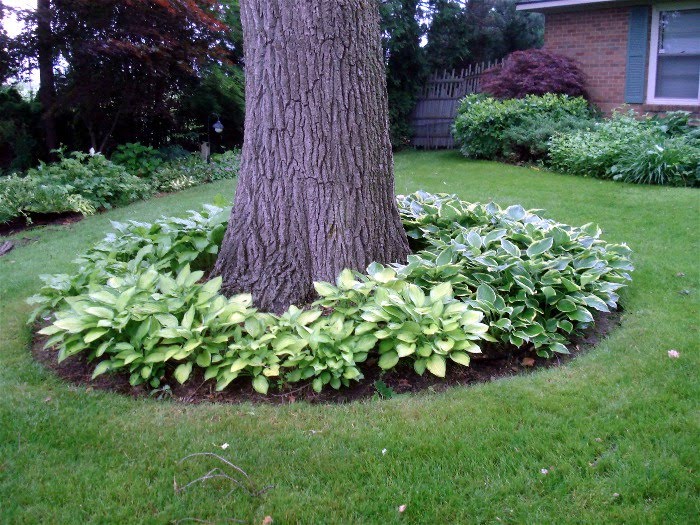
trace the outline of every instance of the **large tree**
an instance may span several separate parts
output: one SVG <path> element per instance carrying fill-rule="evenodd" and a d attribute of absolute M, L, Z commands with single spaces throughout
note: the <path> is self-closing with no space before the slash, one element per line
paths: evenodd
<path fill-rule="evenodd" d="M 513 51 L 537 47 L 542 44 L 543 30 L 543 20 L 541 15 L 516 11 L 516 0 L 428 0 L 427 9 L 431 20 L 428 35 L 426 51 L 432 70 L 442 70 L 461 69 L 473 63 L 498 59 Z"/>
<path fill-rule="evenodd" d="M 213 62 L 219 65 L 229 64 L 235 53 L 233 46 L 227 39 L 227 26 L 218 19 L 227 15 L 226 9 L 216 0 L 39 0 L 35 12 L 25 12 L 27 30 L 16 39 L 16 47 L 24 57 L 28 68 L 38 66 L 40 73 L 40 98 L 44 111 L 44 120 L 48 145 L 54 147 L 57 141 L 53 116 L 60 112 L 72 114 L 76 122 L 84 126 L 92 146 L 97 150 L 104 150 L 116 130 L 126 128 L 130 140 L 138 139 L 154 143 L 158 137 L 172 130 L 173 115 L 179 104 L 181 95 L 197 83 L 203 68 Z"/>
<path fill-rule="evenodd" d="M 246 70 L 246 122 L 241 172 L 229 225 L 213 274 L 222 276 L 225 293 L 251 292 L 258 307 L 278 313 L 291 304 L 304 304 L 314 297 L 314 280 L 334 280 L 343 268 L 364 269 L 371 261 L 388 262 L 404 260 L 410 251 L 395 202 L 392 152 L 389 138 L 386 84 L 376 0 L 241 0 Z"/>

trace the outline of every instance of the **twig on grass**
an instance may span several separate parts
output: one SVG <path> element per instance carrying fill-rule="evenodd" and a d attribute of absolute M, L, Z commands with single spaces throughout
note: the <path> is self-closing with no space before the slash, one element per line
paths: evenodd
<path fill-rule="evenodd" d="M 211 452 L 189 454 L 178 462 L 180 464 L 191 458 L 198 457 L 212 457 L 220 461 L 235 471 L 243 475 L 246 479 L 241 481 L 228 474 L 221 467 L 215 467 L 204 475 L 180 487 L 175 479 L 174 482 L 175 491 L 177 495 L 192 485 L 214 479 L 225 479 L 236 485 L 226 496 L 230 495 L 236 488 L 240 488 L 247 494 L 252 497 L 258 497 L 272 489 L 275 485 L 269 485 L 259 489 L 255 485 L 251 480 L 249 475 L 242 469 L 219 455 Z"/>

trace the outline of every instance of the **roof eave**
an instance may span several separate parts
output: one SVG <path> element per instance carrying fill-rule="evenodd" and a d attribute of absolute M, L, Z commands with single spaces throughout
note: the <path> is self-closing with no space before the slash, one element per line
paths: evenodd
<path fill-rule="evenodd" d="M 552 10 L 561 10 L 563 9 L 590 6 L 602 7 L 611 6 L 619 4 L 632 4 L 630 3 L 645 4 L 649 1 L 639 0 L 633 2 L 629 0 L 565 0 L 526 0 L 519 3 L 515 8 L 519 11 L 533 11 L 546 12 Z"/>

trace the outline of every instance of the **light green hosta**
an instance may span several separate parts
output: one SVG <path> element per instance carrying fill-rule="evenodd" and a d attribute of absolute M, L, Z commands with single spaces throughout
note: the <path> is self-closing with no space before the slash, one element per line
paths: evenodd
<path fill-rule="evenodd" d="M 353 317 L 356 321 L 355 335 L 371 334 L 375 342 L 379 340 L 379 366 L 383 369 L 391 369 L 403 358 L 410 358 L 414 363 L 414 368 L 420 375 L 427 369 L 437 376 L 444 377 L 447 357 L 465 366 L 469 364 L 469 354 L 482 352 L 475 340 L 491 338 L 487 335 L 488 326 L 481 323 L 484 314 L 453 298 L 452 285 L 444 283 L 431 288 L 427 294 L 419 287 L 399 277 L 395 270 L 374 263 L 368 270 L 369 275 L 365 276 L 345 270 L 338 279 L 338 286 L 334 287 L 328 283 L 316 283 L 316 289 L 321 297 L 316 304 Z"/>
<path fill-rule="evenodd" d="M 363 378 L 359 365 L 375 354 L 378 366 L 386 370 L 408 361 L 417 372 L 444 376 L 448 362 L 468 366 L 471 354 L 480 352 L 479 340 L 500 341 L 517 347 L 534 346 L 540 355 L 565 352 L 570 334 L 593 323 L 593 310 L 606 312 L 617 306 L 618 291 L 630 278 L 629 248 L 603 242 L 596 226 L 575 228 L 549 220 L 515 205 L 503 210 L 494 204 L 469 204 L 453 196 L 421 193 L 399 198 L 399 206 L 409 238 L 420 245 L 405 265 L 384 266 L 373 263 L 365 274 L 345 269 L 334 283 L 314 283 L 320 298 L 307 309 L 291 308 L 281 316 L 256 311 L 248 294 L 226 298 L 220 294 L 221 279 L 200 282 L 219 248 L 230 210 L 211 206 L 184 219 L 165 218 L 153 223 L 113 224 L 119 234 L 111 234 L 77 260 L 80 270 L 74 275 L 43 276 L 44 288 L 29 301 L 39 305 L 31 320 L 41 315 L 53 322 L 40 332 L 49 337 L 46 345 L 58 348 L 59 360 L 82 352 L 96 361 L 95 376 L 108 371 L 128 371 L 133 386 L 146 382 L 157 388 L 169 372 L 181 383 L 188 380 L 196 367 L 221 390 L 240 377 L 249 377 L 256 391 L 266 394 L 271 383 L 310 381 L 317 392 L 328 385 L 336 389 Z"/>

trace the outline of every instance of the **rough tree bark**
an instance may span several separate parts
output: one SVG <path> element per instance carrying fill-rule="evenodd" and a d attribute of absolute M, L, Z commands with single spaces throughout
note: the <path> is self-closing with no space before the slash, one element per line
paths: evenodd
<path fill-rule="evenodd" d="M 246 70 L 246 118 L 242 165 L 233 210 L 214 274 L 222 276 L 224 293 L 250 292 L 259 308 L 279 313 L 291 304 L 303 304 L 314 298 L 313 281 L 333 281 L 344 267 L 363 270 L 373 261 L 384 262 L 404 261 L 410 251 L 394 197 L 393 159 L 389 137 L 387 98 L 376 0 L 241 0 Z"/>
<path fill-rule="evenodd" d="M 45 134 L 46 144 L 50 158 L 55 156 L 50 152 L 59 146 L 54 114 L 56 93 L 53 66 L 53 52 L 51 27 L 52 13 L 50 0 L 37 0 L 37 52 L 40 80 L 39 98 L 42 109 L 42 122 Z"/>

